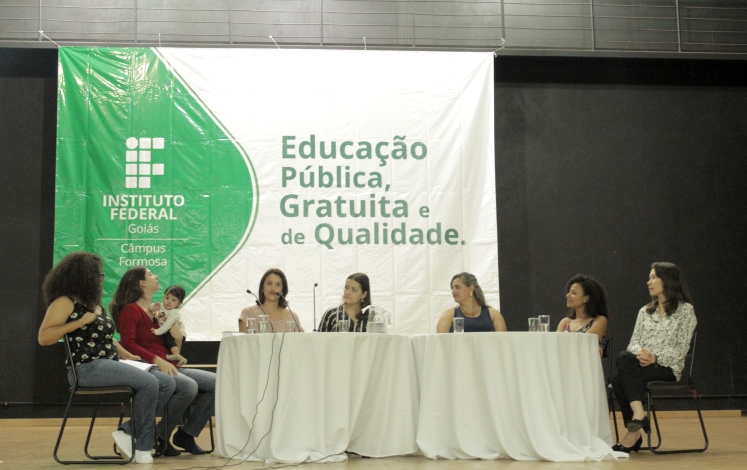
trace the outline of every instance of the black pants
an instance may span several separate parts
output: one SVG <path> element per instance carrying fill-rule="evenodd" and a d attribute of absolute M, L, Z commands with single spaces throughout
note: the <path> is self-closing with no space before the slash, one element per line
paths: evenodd
<path fill-rule="evenodd" d="M 617 366 L 617 374 L 612 380 L 612 384 L 616 399 L 620 407 L 623 418 L 625 424 L 632 419 L 633 412 L 630 406 L 631 401 L 645 401 L 645 383 L 653 381 L 677 381 L 671 368 L 662 366 L 656 364 L 642 367 L 633 353 L 627 351 L 623 351 L 618 355 Z"/>

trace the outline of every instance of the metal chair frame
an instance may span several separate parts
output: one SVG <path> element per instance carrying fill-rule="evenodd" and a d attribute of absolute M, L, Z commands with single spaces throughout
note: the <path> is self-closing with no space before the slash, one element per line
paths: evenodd
<path fill-rule="evenodd" d="M 78 387 L 78 380 L 67 335 L 65 335 L 64 342 L 69 364 L 72 368 L 74 379 L 74 385 L 70 387 L 71 391 L 53 454 L 55 460 L 61 464 L 127 464 L 133 460 L 135 447 L 134 436 L 131 436 L 133 453 L 129 459 L 125 459 L 115 451 L 114 455 L 91 455 L 88 450 L 102 395 L 124 394 L 128 395 L 130 418 L 134 423 L 135 412 L 133 405 L 134 390 L 129 387 Z M 62 460 L 57 456 L 74 398 L 79 395 L 96 395 L 96 400 L 84 448 L 84 453 L 89 460 Z M 123 402 L 118 405 L 120 408 L 119 425 L 123 420 L 126 404 Z"/>
<path fill-rule="evenodd" d="M 619 434 L 615 410 L 614 397 L 614 393 L 611 385 L 612 371 L 612 360 L 611 356 L 612 346 L 612 340 L 608 338 L 602 354 L 602 360 L 607 360 L 605 383 L 605 387 L 607 395 L 608 407 L 609 412 L 612 414 L 615 434 L 615 442 L 619 442 Z"/>
<path fill-rule="evenodd" d="M 653 421 L 656 431 L 657 439 L 658 443 L 654 447 L 652 444 L 652 433 L 648 433 L 648 449 L 657 454 L 670 454 L 681 453 L 704 452 L 709 447 L 709 442 L 700 406 L 700 397 L 697 392 L 693 378 L 693 370 L 695 355 L 697 335 L 697 330 L 693 334 L 688 354 L 686 360 L 689 360 L 689 367 L 684 367 L 687 372 L 686 377 L 682 377 L 680 381 L 676 382 L 656 381 L 648 382 L 645 386 L 647 405 L 647 415 L 650 421 Z M 701 448 L 677 449 L 673 450 L 659 450 L 662 443 L 662 438 L 655 408 L 655 397 L 657 400 L 674 399 L 680 399 L 684 397 L 674 396 L 655 396 L 656 392 L 663 392 L 686 391 L 692 396 L 698 416 L 704 440 L 704 446 Z"/>

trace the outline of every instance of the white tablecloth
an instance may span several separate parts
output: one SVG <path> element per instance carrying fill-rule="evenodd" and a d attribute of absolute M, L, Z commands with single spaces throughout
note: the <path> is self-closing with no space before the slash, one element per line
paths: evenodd
<path fill-rule="evenodd" d="M 420 405 L 417 432 L 417 446 L 424 455 L 431 458 L 485 459 L 508 458 L 519 460 L 579 461 L 612 458 L 610 445 L 612 441 L 603 375 L 596 335 L 559 333 L 477 333 L 416 336 L 411 339 L 414 353 L 420 391 Z"/>
<path fill-rule="evenodd" d="M 348 450 L 365 456 L 380 457 L 416 453 L 415 435 L 418 412 L 417 384 L 411 344 L 408 337 L 383 334 L 345 333 L 289 333 L 283 334 L 238 335 L 223 338 L 218 359 L 216 400 L 217 450 L 222 456 L 230 458 L 299 463 L 321 459 Z M 341 460 L 346 457 L 342 454 L 330 460 Z"/>

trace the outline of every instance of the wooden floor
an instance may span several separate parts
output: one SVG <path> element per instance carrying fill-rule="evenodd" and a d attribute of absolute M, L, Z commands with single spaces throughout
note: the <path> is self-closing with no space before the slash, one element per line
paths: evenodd
<path fill-rule="evenodd" d="M 433 460 L 415 456 L 378 459 L 365 459 L 352 457 L 344 463 L 325 464 L 337 470 L 369 470 L 381 468 L 411 470 L 473 470 L 494 469 L 498 466 L 518 470 L 538 469 L 545 470 L 576 470 L 587 469 L 602 470 L 631 469 L 672 470 L 719 469 L 747 469 L 747 417 L 741 417 L 738 412 L 707 412 L 705 419 L 711 445 L 706 452 L 693 454 L 657 455 L 645 451 L 617 461 L 574 463 L 528 462 L 513 461 Z M 54 461 L 52 454 L 61 420 L 0 420 L 0 470 L 13 469 L 118 468 L 110 465 L 73 465 L 64 467 Z M 233 468 L 252 469 L 283 467 L 279 465 L 269 467 L 257 462 L 242 463 L 211 455 L 195 456 L 185 454 L 178 457 L 156 459 L 152 467 L 176 469 Z M 671 415 L 660 419 L 665 439 L 663 449 L 668 444 L 689 446 L 693 447 L 701 445 L 698 422 L 694 417 Z M 67 429 L 63 445 L 72 450 L 76 445 L 80 451 L 88 428 L 77 421 Z M 114 426 L 104 421 L 103 426 L 93 435 L 100 439 L 90 447 L 103 451 L 109 450 L 112 442 L 108 432 Z M 208 446 L 206 430 L 197 441 L 204 447 Z M 149 466 L 130 463 L 129 468 L 149 468 Z M 80 458 L 70 452 L 65 452 L 64 457 Z"/>

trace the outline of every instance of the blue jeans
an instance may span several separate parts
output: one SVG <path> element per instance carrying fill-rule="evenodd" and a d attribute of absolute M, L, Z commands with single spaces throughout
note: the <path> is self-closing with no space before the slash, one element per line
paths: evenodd
<path fill-rule="evenodd" d="M 121 429 L 134 434 L 136 441 L 135 450 L 149 451 L 153 448 L 154 440 L 154 424 L 156 411 L 159 401 L 165 403 L 174 392 L 174 386 L 167 383 L 162 384 L 154 375 L 118 361 L 106 359 L 97 359 L 76 367 L 79 386 L 88 387 L 111 387 L 124 386 L 132 388 L 135 392 L 133 403 L 135 419 L 133 431 L 133 423 L 127 422 L 122 424 Z M 73 384 L 73 374 L 71 369 L 68 373 L 68 381 Z"/>
<path fill-rule="evenodd" d="M 202 395 L 188 419 L 181 429 L 193 437 L 198 437 L 210 417 L 214 415 L 215 391 L 216 374 L 198 369 L 181 368 L 176 377 L 172 377 L 153 367 L 150 372 L 158 378 L 159 383 L 170 384 L 174 387 L 174 393 L 167 405 L 168 415 L 168 428 L 166 428 L 163 419 L 157 426 L 158 437 L 169 439 L 176 425 L 180 423 L 187 409 L 199 391 Z M 162 405 L 159 402 L 159 410 Z"/>

